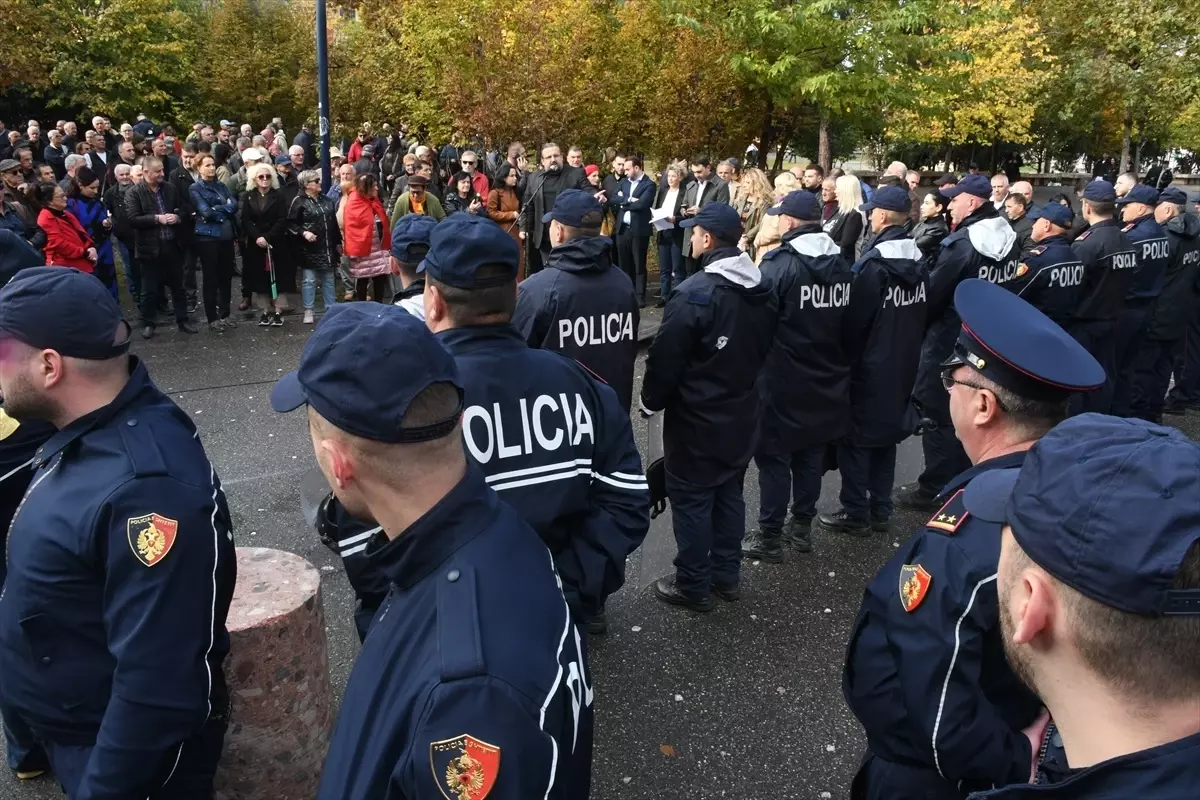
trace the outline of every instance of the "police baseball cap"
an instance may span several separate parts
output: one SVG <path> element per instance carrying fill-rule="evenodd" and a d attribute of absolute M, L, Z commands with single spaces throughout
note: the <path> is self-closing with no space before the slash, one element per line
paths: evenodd
<path fill-rule="evenodd" d="M 577 228 L 599 228 L 603 219 L 603 209 L 593 195 L 583 190 L 571 189 L 559 193 L 551 210 L 543 215 L 542 222 L 546 224 L 555 221 L 567 226 Z"/>
<path fill-rule="evenodd" d="M 816 196 L 812 192 L 802 189 L 792 191 L 785 196 L 780 203 L 769 209 L 766 214 L 771 216 L 784 215 L 807 221 L 818 221 L 821 217 L 821 205 Z"/>
<path fill-rule="evenodd" d="M 518 273 L 519 249 L 511 236 L 489 219 L 459 211 L 446 218 L 433 229 L 429 241 L 429 251 L 416 270 L 442 283 L 466 290 L 485 288 L 504 284 L 515 279 Z M 497 274 L 478 278 L 476 272 L 485 266 L 504 267 Z"/>
<path fill-rule="evenodd" d="M 1158 203 L 1169 203 L 1177 205 L 1184 205 L 1187 201 L 1187 195 L 1183 190 L 1176 187 L 1168 187 L 1159 192 Z"/>
<path fill-rule="evenodd" d="M 684 220 L 679 223 L 681 228 L 699 227 L 721 241 L 731 243 L 737 242 L 743 231 L 741 220 L 736 210 L 724 203 L 712 202 L 700 209 L 697 215 Z"/>
<path fill-rule="evenodd" d="M 338 429 L 363 438 L 386 443 L 412 443 L 434 440 L 448 435 L 457 424 L 462 410 L 462 389 L 454 359 L 427 328 L 424 322 L 397 306 L 360 302 L 332 306 L 305 344 L 298 369 L 281 377 L 271 392 L 271 407 L 278 412 L 289 412 L 307 404 Z M 448 419 L 420 427 L 402 427 L 402 421 L 415 397 L 431 385 L 444 381 L 459 387 L 460 408 Z M 364 367 L 373 363 L 386 363 L 386 370 Z"/>
<path fill-rule="evenodd" d="M 1072 226 L 1074 219 L 1074 213 L 1069 207 L 1057 202 L 1050 202 L 1040 206 L 1036 206 L 1031 209 L 1028 214 L 1030 220 L 1046 219 L 1056 226 L 1067 229 Z"/>
<path fill-rule="evenodd" d="M 1020 470 L 992 470 L 972 480 L 963 495 L 967 511 L 982 520 L 1009 525 L 1021 551 L 1055 578 L 1097 602 L 1120 611 L 1152 617 L 1167 615 L 1200 615 L 1200 589 L 1173 588 L 1186 553 L 1200 537 L 1200 447 L 1177 430 L 1142 421 L 1089 413 L 1073 417 L 1056 426 L 1032 447 Z"/>
<path fill-rule="evenodd" d="M 959 283 L 953 301 L 963 323 L 952 354 L 942 365 L 946 369 L 967 365 L 998 385 L 1030 400 L 1055 402 L 1067 399 L 1071 393 L 1094 390 L 1105 383 L 1105 372 L 1095 358 L 1059 326 L 1023 299 L 998 285 L 979 279 L 970 279 Z"/>
<path fill-rule="evenodd" d="M 58 266 L 41 266 L 20 270 L 0 292 L 0 338 L 11 338 L 37 349 L 55 350 L 63 356 L 91 360 L 105 360 L 127 352 L 130 344 L 130 329 L 115 298 L 97 278 L 73 268 Z"/>
<path fill-rule="evenodd" d="M 1085 200 L 1104 203 L 1112 203 L 1117 200 L 1114 185 L 1105 179 L 1096 179 L 1086 185 L 1082 196 Z"/>
<path fill-rule="evenodd" d="M 1124 196 L 1119 198 L 1115 201 L 1117 205 L 1122 205 L 1130 203 L 1141 203 L 1152 206 L 1157 204 L 1159 195 L 1158 190 L 1146 184 L 1137 184 Z"/>
<path fill-rule="evenodd" d="M 400 218 L 392 229 L 391 254 L 397 261 L 409 264 L 418 264 L 428 251 L 432 230 L 437 226 L 437 220 L 432 217 L 418 214 L 409 214 Z"/>
<path fill-rule="evenodd" d="M 992 191 L 990 181 L 987 176 L 975 174 L 977 175 L 967 175 L 954 186 L 943 189 L 942 193 L 949 198 L 953 198 L 961 194 L 969 194 L 982 199 L 989 199 Z"/>
<path fill-rule="evenodd" d="M 860 206 L 860 210 L 869 214 L 874 209 L 878 208 L 890 211 L 907 212 L 911 211 L 911 200 L 907 190 L 898 186 L 886 186 L 876 190 L 871 200 Z"/>

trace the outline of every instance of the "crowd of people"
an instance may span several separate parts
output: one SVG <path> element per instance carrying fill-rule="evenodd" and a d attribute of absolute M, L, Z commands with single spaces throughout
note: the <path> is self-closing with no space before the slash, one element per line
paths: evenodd
<path fill-rule="evenodd" d="M 330 151 L 339 179 L 325 192 L 307 128 L 289 144 L 276 120 L 255 141 L 226 121 L 179 143 L 142 118 L 116 146 L 110 178 L 75 163 L 64 188 L 21 153 L 0 163 L 9 228 L 0 263 L 33 252 L 0 293 L 0 327 L 19 344 L 0 366 L 5 412 L 33 429 L 11 443 L 19 494 L 0 609 L 0 700 L 12 768 L 30 777 L 51 767 L 71 796 L 207 797 L 230 707 L 221 672 L 232 581 L 229 509 L 191 425 L 130 355 L 111 265 L 118 256 L 137 292 L 144 338 L 166 307 L 187 332 L 198 262 L 210 330 L 235 328 L 230 282 L 240 260 L 243 312 L 255 303 L 261 326 L 280 326 L 299 272 L 307 323 L 320 285 L 326 309 L 294 372 L 277 382 L 270 403 L 281 414 L 304 407 L 318 465 L 331 486 L 316 523 L 322 539 L 345 563 L 363 647 L 347 687 L 318 797 L 475 796 L 585 798 L 589 795 L 594 701 L 584 636 L 607 631 L 606 600 L 624 584 L 626 558 L 644 542 L 652 508 L 669 503 L 677 557 L 652 590 L 661 602 L 701 614 L 740 599 L 743 558 L 773 564 L 814 551 L 814 531 L 859 537 L 890 531 L 896 506 L 932 514 L 868 585 L 847 649 L 842 688 L 869 746 L 850 793 L 855 798 L 1021 798 L 1028 792 L 1071 798 L 1184 797 L 1200 779 L 1200 627 L 1200 448 L 1160 418 L 1200 407 L 1200 219 L 1184 191 L 1122 175 L 1034 204 L 1032 187 L 1005 174 L 942 174 L 918 203 L 922 175 L 894 162 L 872 186 L 854 174 L 809 164 L 773 177 L 733 160 L 691 156 L 651 176 L 638 154 L 605 153 L 603 170 L 575 149 L 544 142 L 531 172 L 523 144 L 431 147 L 388 127 Z M 649 347 L 639 392 L 634 380 L 651 238 L 658 248 L 661 325 Z M 143 661 L 180 678 L 133 703 L 115 677 Z M 926 463 L 916 483 L 893 491 L 898 443 L 920 434 Z M 630 415 L 663 416 L 663 457 L 643 465 Z M 70 682 L 38 656 L 61 640 L 81 654 Z M 746 532 L 745 476 L 757 464 L 760 511 L 756 529 Z M 838 510 L 817 515 L 823 473 L 841 474 Z M 390 370 L 346 369 L 365 348 L 392 353 Z M 76 710 L 75 686 L 103 685 L 113 699 Z M 94 575 L 73 553 L 99 553 L 107 581 L 59 579 Z M 213 533 L 178 546 L 180 519 Z M 72 603 L 87 609 L 72 625 L 52 625 Z M 56 525 L 67 504 L 79 520 Z M 154 651 L 154 635 L 180 647 Z"/>

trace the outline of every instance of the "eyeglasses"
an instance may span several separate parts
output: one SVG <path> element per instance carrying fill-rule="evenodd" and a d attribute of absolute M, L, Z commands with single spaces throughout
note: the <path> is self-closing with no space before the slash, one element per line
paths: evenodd
<path fill-rule="evenodd" d="M 955 379 L 952 375 L 953 368 L 945 370 L 941 374 L 941 381 L 944 388 L 948 393 L 955 384 L 974 389 L 978 391 L 991 390 L 979 385 L 968 382 Z M 1002 400 L 996 397 L 996 405 L 1007 414 L 1009 410 L 1005 405 Z"/>
<path fill-rule="evenodd" d="M 256 180 L 261 181 L 269 181 L 270 177 L 266 175 L 260 175 L 258 176 L 257 176 Z"/>

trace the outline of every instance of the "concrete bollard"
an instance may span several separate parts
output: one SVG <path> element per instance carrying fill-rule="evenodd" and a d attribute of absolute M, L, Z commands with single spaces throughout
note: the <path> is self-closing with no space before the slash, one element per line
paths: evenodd
<path fill-rule="evenodd" d="M 232 648 L 224 666 L 232 702 L 231 719 L 216 780 L 216 800 L 309 800 L 316 796 L 335 713 L 328 669 L 325 626 L 319 570 L 298 555 L 268 548 L 237 548 L 238 576 L 227 624 Z"/>

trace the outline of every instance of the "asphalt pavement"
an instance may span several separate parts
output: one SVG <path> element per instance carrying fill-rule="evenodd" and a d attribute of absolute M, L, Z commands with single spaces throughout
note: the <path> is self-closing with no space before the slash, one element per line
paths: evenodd
<path fill-rule="evenodd" d="M 805 556 L 791 552 L 782 566 L 744 562 L 741 600 L 704 615 L 664 605 L 647 588 L 660 575 L 647 573 L 637 552 L 631 557 L 626 586 L 608 602 L 609 635 L 591 640 L 591 659 L 597 715 L 593 799 L 602 800 L 665 798 L 736 798 L 743 800 L 846 797 L 865 742 L 841 697 L 840 676 L 845 644 L 866 583 L 907 535 L 924 521 L 923 515 L 897 512 L 890 533 L 859 540 L 814 529 L 814 552 Z M 166 328 L 149 343 L 137 338 L 132 351 L 147 362 L 152 378 L 194 419 L 208 453 L 224 483 L 239 545 L 280 548 L 306 557 L 322 571 L 332 683 L 340 696 L 359 648 L 352 620 L 353 596 L 338 561 L 301 522 L 298 491 L 300 477 L 315 463 L 303 413 L 273 414 L 267 400 L 273 381 L 296 365 L 311 328 L 292 315 L 282 328 L 258 328 L 250 318 L 230 333 L 187 336 Z M 9 771 L 0 769 L 0 800 L 62 798 L 50 777 L 19 785 Z M 919 442 L 911 439 L 900 446 L 896 484 L 912 481 L 922 466 Z M 758 511 L 756 474 L 752 466 L 746 479 L 747 527 L 753 527 Z M 838 479 L 834 472 L 826 476 L 820 511 L 836 508 Z M 1192 437 L 1200 430 L 1200 414 L 1181 419 Z M 647 428 L 637 417 L 633 423 L 644 454 Z M 660 312 L 647 310 L 647 322 L 656 321 Z M 666 514 L 655 525 L 670 525 Z M 668 527 L 654 535 L 670 537 Z"/>

